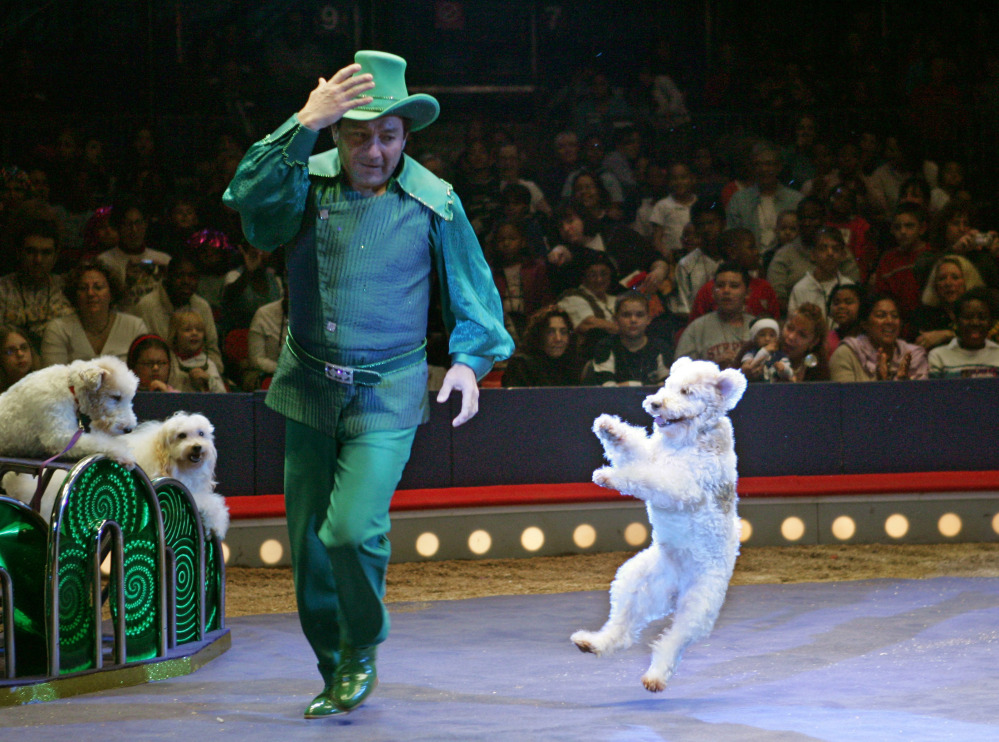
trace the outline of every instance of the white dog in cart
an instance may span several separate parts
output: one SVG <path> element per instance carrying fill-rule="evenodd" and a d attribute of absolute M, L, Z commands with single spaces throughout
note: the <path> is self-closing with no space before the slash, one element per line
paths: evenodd
<path fill-rule="evenodd" d="M 641 679 L 648 691 L 661 692 L 675 671 L 685 648 L 709 634 L 722 607 L 739 549 L 739 523 L 736 488 L 737 477 L 732 424 L 725 413 L 734 408 L 746 389 L 746 378 L 736 369 L 721 371 L 714 363 L 678 358 L 662 388 L 644 400 L 643 407 L 653 417 L 654 431 L 648 436 L 645 429 L 626 424 L 614 415 L 600 415 L 592 428 L 602 443 L 609 465 L 594 471 L 593 482 L 645 501 L 652 530 L 652 544 L 620 567 L 610 588 L 611 615 L 599 632 L 577 631 L 570 638 L 580 650 L 600 655 L 631 646 L 648 623 L 672 613 L 672 624 L 652 644 L 652 663 Z"/>

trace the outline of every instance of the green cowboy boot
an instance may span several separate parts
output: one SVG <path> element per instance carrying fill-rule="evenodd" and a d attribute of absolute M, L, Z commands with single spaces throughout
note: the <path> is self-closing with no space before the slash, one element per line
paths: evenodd
<path fill-rule="evenodd" d="M 354 648 L 348 647 L 343 649 L 334 680 L 332 697 L 336 707 L 342 711 L 347 712 L 359 706 L 375 688 L 378 682 L 375 664 L 375 646 L 363 648 Z"/>
<path fill-rule="evenodd" d="M 344 713 L 336 704 L 333 691 L 334 686 L 332 682 L 326 684 L 323 689 L 312 701 L 305 710 L 304 717 L 307 719 L 317 719 Z"/>

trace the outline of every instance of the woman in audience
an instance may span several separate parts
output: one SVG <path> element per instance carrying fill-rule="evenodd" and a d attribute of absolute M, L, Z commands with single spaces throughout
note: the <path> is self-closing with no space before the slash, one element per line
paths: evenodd
<path fill-rule="evenodd" d="M 964 256 L 975 266 L 983 282 L 991 288 L 999 289 L 999 235 L 994 231 L 979 230 L 972 227 L 976 216 L 971 205 L 961 200 L 952 200 L 944 205 L 934 217 L 930 232 L 930 243 L 937 255 L 955 254 Z"/>
<path fill-rule="evenodd" d="M 64 292 L 74 308 L 74 312 L 50 321 L 44 330 L 41 351 L 43 365 L 65 364 L 75 360 L 92 358 L 102 355 L 115 355 L 125 361 L 133 339 L 150 331 L 141 318 L 118 312 L 115 308 L 123 295 L 115 273 L 100 261 L 88 261 L 80 264 L 66 276 Z"/>
<path fill-rule="evenodd" d="M 828 333 L 827 324 L 823 311 L 817 305 L 805 302 L 789 315 L 781 328 L 778 342 L 771 357 L 778 359 L 777 373 L 764 374 L 765 363 L 742 363 L 742 371 L 751 382 L 765 379 L 771 382 L 829 381 L 828 355 L 825 346 Z M 744 347 L 744 351 L 752 347 L 751 341 Z"/>
<path fill-rule="evenodd" d="M 502 386 L 507 387 L 535 387 L 572 386 L 578 384 L 580 371 L 575 349 L 576 343 L 569 315 L 555 304 L 537 311 L 529 319 L 523 342 L 509 362 L 502 378 Z"/>
<path fill-rule="evenodd" d="M 830 359 L 830 375 L 832 380 L 840 382 L 924 379 L 928 377 L 928 366 L 926 352 L 922 347 L 908 343 L 900 339 L 901 317 L 897 302 L 890 294 L 875 293 L 865 298 L 860 311 L 862 333 L 858 336 L 845 338 Z"/>
<path fill-rule="evenodd" d="M 967 291 L 984 285 L 975 267 L 964 257 L 957 255 L 945 255 L 937 260 L 930 272 L 921 296 L 921 304 L 916 310 L 912 318 L 912 323 L 916 343 L 928 351 L 933 348 L 950 342 L 955 337 L 956 301 Z"/>
<path fill-rule="evenodd" d="M 136 338 L 129 349 L 126 362 L 129 368 L 135 373 L 139 380 L 138 391 L 155 391 L 174 392 L 179 391 L 169 384 L 173 365 L 171 350 L 167 342 L 162 338 L 156 335 L 143 335 Z"/>
<path fill-rule="evenodd" d="M 0 325 L 0 392 L 4 391 L 28 374 L 40 367 L 39 357 L 33 350 L 28 340 L 18 329 L 4 325 Z"/>
<path fill-rule="evenodd" d="M 615 298 L 612 293 L 614 269 L 613 265 L 607 256 L 601 253 L 597 253 L 590 256 L 584 271 L 582 282 L 577 288 L 565 292 L 559 297 L 558 306 L 568 313 L 574 332 L 578 335 L 583 359 L 588 358 L 589 351 L 597 341 L 609 334 L 617 334 L 617 324 L 614 319 L 615 307 Z"/>
<path fill-rule="evenodd" d="M 994 316 L 984 288 L 977 288 L 965 293 L 955 302 L 956 336 L 946 345 L 933 348 L 929 354 L 930 377 L 939 378 L 999 377 L 999 345 L 987 338 Z"/>

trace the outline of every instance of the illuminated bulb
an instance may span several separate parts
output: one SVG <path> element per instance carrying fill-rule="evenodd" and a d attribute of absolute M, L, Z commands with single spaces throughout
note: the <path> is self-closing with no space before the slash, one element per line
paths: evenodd
<path fill-rule="evenodd" d="M 851 517 L 843 515 L 836 518 L 832 523 L 831 530 L 834 537 L 842 541 L 850 540 L 856 532 L 856 523 Z"/>
<path fill-rule="evenodd" d="M 961 531 L 963 526 L 961 518 L 956 513 L 946 513 L 939 518 L 938 525 L 938 531 L 945 537 L 952 538 L 958 535 Z"/>
<path fill-rule="evenodd" d="M 635 522 L 628 525 L 624 532 L 624 537 L 627 544 L 635 547 L 643 545 L 648 537 L 648 529 L 644 523 Z"/>
<path fill-rule="evenodd" d="M 543 546 L 545 538 L 543 531 L 539 527 L 531 526 L 524 530 L 521 537 L 521 543 L 524 549 L 531 552 L 537 551 Z"/>
<path fill-rule="evenodd" d="M 228 565 L 230 558 L 230 549 L 226 542 L 222 542 L 221 547 L 222 550 L 223 562 Z"/>
<path fill-rule="evenodd" d="M 491 536 L 487 531 L 479 529 L 473 532 L 468 539 L 468 547 L 475 555 L 482 555 L 488 552 L 491 547 Z"/>
<path fill-rule="evenodd" d="M 797 541 L 801 539 L 805 532 L 805 525 L 801 518 L 795 516 L 791 516 L 784 520 L 781 526 L 781 535 L 788 541 Z"/>
<path fill-rule="evenodd" d="M 438 537 L 434 534 L 430 532 L 426 532 L 417 537 L 415 548 L 418 554 L 424 557 L 430 557 L 436 554 L 439 549 L 440 543 Z"/>
<path fill-rule="evenodd" d="M 260 558 L 263 563 L 267 565 L 274 565 L 280 562 L 282 558 L 284 549 L 281 543 L 275 539 L 268 539 L 261 544 L 259 551 Z"/>
<path fill-rule="evenodd" d="M 899 539 L 903 538 L 908 533 L 909 527 L 909 521 L 904 515 L 896 513 L 888 517 L 885 522 L 885 533 L 892 538 Z"/>
<path fill-rule="evenodd" d="M 753 534 L 753 528 L 751 523 L 747 520 L 743 518 L 740 518 L 740 543 L 746 543 L 751 539 Z"/>
<path fill-rule="evenodd" d="M 590 548 L 596 542 L 596 532 L 595 528 L 588 524 L 581 524 L 574 529 L 573 538 L 574 544 L 579 548 Z"/>

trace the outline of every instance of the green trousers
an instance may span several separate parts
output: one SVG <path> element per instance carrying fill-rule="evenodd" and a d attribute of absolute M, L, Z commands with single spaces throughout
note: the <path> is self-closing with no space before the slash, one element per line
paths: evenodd
<path fill-rule="evenodd" d="M 416 428 L 368 432 L 350 438 L 339 428 L 334 438 L 287 418 L 285 448 L 285 500 L 298 611 L 303 630 L 316 655 L 320 672 L 326 682 L 332 678 L 342 646 L 367 647 L 382 643 L 389 633 L 389 617 L 383 602 L 386 570 L 391 552 L 388 538 L 390 501 L 410 455 Z"/>

